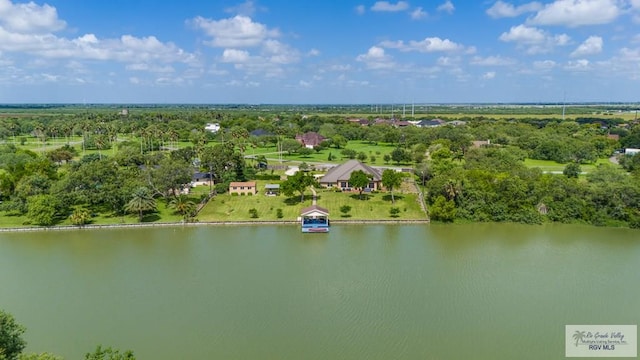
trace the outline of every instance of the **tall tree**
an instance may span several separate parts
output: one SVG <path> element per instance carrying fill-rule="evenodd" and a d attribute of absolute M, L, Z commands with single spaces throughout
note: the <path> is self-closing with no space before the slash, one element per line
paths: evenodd
<path fill-rule="evenodd" d="M 166 198 L 172 197 L 175 198 L 179 194 L 181 190 L 191 182 L 193 173 L 193 167 L 189 164 L 180 160 L 174 160 L 164 157 L 156 167 L 148 167 L 147 169 L 149 181 L 149 184 L 156 193 Z"/>
<path fill-rule="evenodd" d="M 281 191 L 284 195 L 289 196 L 293 196 L 294 193 L 299 192 L 301 196 L 301 202 L 305 201 L 304 200 L 304 191 L 310 186 L 315 184 L 316 182 L 312 174 L 302 171 L 298 171 L 293 175 L 288 177 L 281 185 Z"/>
<path fill-rule="evenodd" d="M 137 213 L 139 217 L 139 221 L 141 222 L 143 218 L 144 212 L 155 211 L 157 207 L 157 205 L 155 200 L 152 196 L 148 188 L 144 187 L 139 187 L 132 195 L 131 199 L 125 206 L 125 210 L 130 213 Z"/>
<path fill-rule="evenodd" d="M 371 180 L 372 176 L 368 174 L 361 170 L 357 170 L 352 172 L 350 176 L 349 181 L 350 186 L 354 187 L 354 188 L 358 189 L 359 193 L 359 199 L 362 199 L 362 193 Z"/>
<path fill-rule="evenodd" d="M 403 177 L 403 174 L 394 170 L 390 169 L 385 169 L 382 174 L 382 185 L 390 191 L 392 200 L 392 204 L 395 204 L 395 200 L 393 190 L 401 185 Z"/>
<path fill-rule="evenodd" d="M 34 224 L 44 226 L 50 226 L 54 224 L 56 218 L 58 199 L 52 195 L 45 194 L 43 195 L 38 195 L 32 196 L 27 199 L 27 216 Z"/>
<path fill-rule="evenodd" d="M 21 325 L 17 323 L 11 314 L 7 313 L 0 309 L 0 358 L 11 360 L 15 360 L 25 347 L 27 342 L 22 337 L 26 329 Z"/>

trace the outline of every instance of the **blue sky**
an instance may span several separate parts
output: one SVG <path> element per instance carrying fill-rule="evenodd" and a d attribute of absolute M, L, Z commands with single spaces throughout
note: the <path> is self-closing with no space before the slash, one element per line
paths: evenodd
<path fill-rule="evenodd" d="M 0 103 L 361 103 L 563 102 L 613 101 L 640 102 L 640 0 L 471 1 L 453 0 L 421 1 L 308 1 L 263 0 L 259 1 L 57 0 L 25 2 L 0 0 Z"/>

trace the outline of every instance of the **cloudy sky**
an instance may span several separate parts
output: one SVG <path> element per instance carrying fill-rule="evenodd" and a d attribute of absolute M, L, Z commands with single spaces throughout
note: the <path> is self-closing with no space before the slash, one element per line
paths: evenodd
<path fill-rule="evenodd" d="M 607 101 L 640 102 L 640 0 L 471 1 L 463 0 L 408 1 L 308 1 L 264 0 L 246 1 L 56 0 L 24 2 L 17 0 L 0 0 L 0 103 L 364 103 L 557 102 Z"/>

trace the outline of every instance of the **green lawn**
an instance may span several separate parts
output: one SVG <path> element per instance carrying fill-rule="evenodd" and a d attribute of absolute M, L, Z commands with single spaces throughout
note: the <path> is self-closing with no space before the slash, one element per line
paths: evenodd
<path fill-rule="evenodd" d="M 376 145 L 363 141 L 349 141 L 346 149 L 351 149 L 359 153 L 363 152 L 368 156 L 373 155 L 376 157 L 376 161 L 372 163 L 369 157 L 364 162 L 370 165 L 378 166 L 391 165 L 397 165 L 394 163 L 385 163 L 383 159 L 385 154 L 390 154 L 395 148 L 393 144 L 380 143 Z M 348 160 L 340 152 L 344 149 L 329 148 L 312 154 L 307 156 L 302 156 L 298 154 L 290 154 L 282 153 L 282 161 L 304 162 L 311 163 L 341 163 Z M 251 149 L 246 149 L 245 156 L 251 156 L 264 155 L 268 159 L 269 163 L 275 163 L 279 158 L 276 146 Z M 328 161 L 329 153 L 332 153 L 333 161 Z"/>
<path fill-rule="evenodd" d="M 215 196 L 202 210 L 198 216 L 198 221 L 243 221 L 252 220 L 249 213 L 250 209 L 255 208 L 258 213 L 258 220 L 272 221 L 283 220 L 293 221 L 297 219 L 302 208 L 312 205 L 312 194 L 310 190 L 305 193 L 305 201 L 301 204 L 299 195 L 292 198 L 288 198 L 282 195 L 278 196 L 266 196 L 263 191 L 265 183 L 279 183 L 275 181 L 257 181 L 259 192 L 256 196 L 233 196 L 226 194 Z M 389 214 L 389 208 L 398 207 L 401 211 L 398 220 L 409 220 L 426 219 L 426 215 L 422 212 L 417 199 L 417 194 L 396 194 L 396 204 L 392 205 L 389 193 L 382 193 L 363 195 L 366 200 L 358 200 L 358 193 L 346 193 L 338 192 L 328 189 L 318 189 L 318 205 L 329 210 L 331 219 L 348 219 L 361 220 L 392 219 Z M 352 206 L 350 213 L 351 217 L 342 217 L 339 208 L 344 205 Z M 277 209 L 282 209 L 283 219 L 277 219 Z"/>
<path fill-rule="evenodd" d="M 524 164 L 529 167 L 539 167 L 542 171 L 551 172 L 562 172 L 567 164 L 561 164 L 554 161 L 545 160 L 525 159 Z M 608 159 L 598 159 L 595 164 L 586 164 L 580 165 L 582 172 L 589 172 L 593 170 L 597 166 L 601 164 L 611 164 Z"/>

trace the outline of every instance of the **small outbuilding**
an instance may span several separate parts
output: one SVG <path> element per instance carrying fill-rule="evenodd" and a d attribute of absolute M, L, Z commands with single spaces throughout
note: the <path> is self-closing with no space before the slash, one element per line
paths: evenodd
<path fill-rule="evenodd" d="M 301 224 L 302 232 L 306 233 L 329 232 L 329 228 L 330 224 L 329 219 L 329 212 L 327 209 L 320 207 L 316 205 L 312 205 L 312 206 L 301 209 Z"/>
<path fill-rule="evenodd" d="M 229 186 L 229 194 L 250 195 L 254 195 L 257 193 L 256 182 L 254 181 L 247 182 L 231 182 Z"/>
<path fill-rule="evenodd" d="M 270 196 L 276 196 L 280 194 L 280 184 L 266 184 L 265 187 L 265 195 Z"/>

